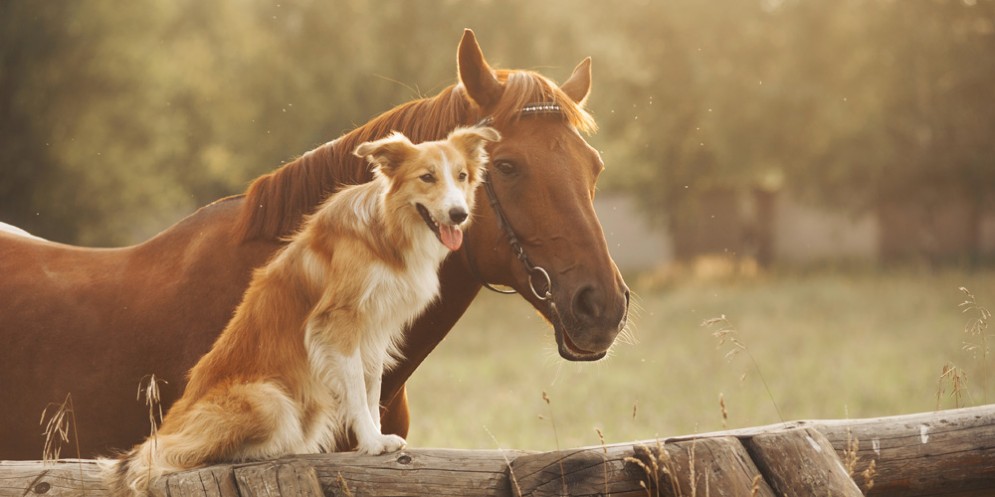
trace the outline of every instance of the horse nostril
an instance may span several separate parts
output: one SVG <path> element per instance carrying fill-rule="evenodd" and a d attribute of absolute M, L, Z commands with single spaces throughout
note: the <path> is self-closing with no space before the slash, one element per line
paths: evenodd
<path fill-rule="evenodd" d="M 462 208 L 454 208 L 449 211 L 449 215 L 452 222 L 457 224 L 461 223 L 467 219 L 468 213 Z"/>
<path fill-rule="evenodd" d="M 594 286 L 588 286 L 581 289 L 574 298 L 573 309 L 576 317 L 591 320 L 598 318 L 601 314 L 600 298 L 600 293 Z"/>

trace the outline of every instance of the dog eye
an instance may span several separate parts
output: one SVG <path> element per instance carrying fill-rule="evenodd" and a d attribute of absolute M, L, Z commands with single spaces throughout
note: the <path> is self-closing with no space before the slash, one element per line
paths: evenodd
<path fill-rule="evenodd" d="M 432 183 L 436 182 L 436 179 L 433 174 L 427 173 L 419 177 L 420 180 L 427 183 Z"/>
<path fill-rule="evenodd" d="M 461 181 L 465 181 L 467 177 L 467 173 L 465 172 L 460 172 L 458 176 L 458 180 Z"/>

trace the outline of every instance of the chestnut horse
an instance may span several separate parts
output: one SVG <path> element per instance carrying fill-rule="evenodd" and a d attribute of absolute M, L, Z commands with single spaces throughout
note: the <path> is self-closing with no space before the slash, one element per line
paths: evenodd
<path fill-rule="evenodd" d="M 72 395 L 80 454 L 87 457 L 133 446 L 149 433 L 149 409 L 134 397 L 140 381 L 150 373 L 169 382 L 161 388 L 163 409 L 181 394 L 188 370 L 211 346 L 242 297 L 253 269 L 265 263 L 324 197 L 342 186 L 367 181 L 372 177 L 366 162 L 351 153 L 358 144 L 399 130 L 416 142 L 440 139 L 455 127 L 486 122 L 500 131 L 504 139 L 491 147 L 486 199 L 477 203 L 474 222 L 459 253 L 450 256 L 440 270 L 441 296 L 407 331 L 403 362 L 383 380 L 384 431 L 407 437 L 408 415 L 405 382 L 470 305 L 483 284 L 500 284 L 516 290 L 552 323 L 561 357 L 575 362 L 602 358 L 627 320 L 628 291 L 610 255 L 591 201 L 603 162 L 580 134 L 593 132 L 596 124 L 583 107 L 591 86 L 590 59 L 583 60 L 561 86 L 531 71 L 494 70 L 488 66 L 472 31 L 466 29 L 457 51 L 459 82 L 430 97 L 400 105 L 356 129 L 255 180 L 245 194 L 213 202 L 143 244 L 122 248 L 89 250 L 0 232 L 0 459 L 37 459 L 43 450 L 38 417 L 46 406 Z M 76 455 L 72 442 L 62 453 Z"/>

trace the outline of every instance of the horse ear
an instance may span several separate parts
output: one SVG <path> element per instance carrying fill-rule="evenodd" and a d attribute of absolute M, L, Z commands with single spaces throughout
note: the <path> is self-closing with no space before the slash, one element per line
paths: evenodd
<path fill-rule="evenodd" d="M 479 46 L 473 31 L 467 28 L 464 33 L 459 45 L 457 61 L 459 79 L 469 97 L 481 108 L 486 108 L 496 103 L 500 98 L 503 91 L 502 86 L 487 63 Z"/>
<path fill-rule="evenodd" d="M 362 143 L 354 150 L 354 155 L 366 158 L 370 163 L 389 176 L 397 167 L 414 154 L 415 147 L 406 136 L 397 131 L 387 137 L 379 140 Z"/>
<path fill-rule="evenodd" d="M 591 88 L 591 58 L 587 57 L 581 62 L 576 67 L 568 80 L 560 86 L 560 89 L 576 103 L 582 107 L 585 103 Z"/>

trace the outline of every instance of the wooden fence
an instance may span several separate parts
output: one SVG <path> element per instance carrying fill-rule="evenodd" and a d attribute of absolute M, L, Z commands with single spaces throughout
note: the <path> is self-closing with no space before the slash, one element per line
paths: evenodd
<path fill-rule="evenodd" d="M 986 496 L 995 495 L 995 405 L 928 413 L 869 419 L 789 422 L 762 427 L 540 453 L 512 450 L 412 449 L 381 456 L 360 456 L 353 453 L 306 455 L 267 461 L 213 466 L 167 476 L 157 483 L 152 495 L 167 497 L 455 496 L 749 496 Z M 0 497 L 107 496 L 99 479 L 96 462 L 88 460 L 65 460 L 47 464 L 37 461 L 0 461 Z"/>

